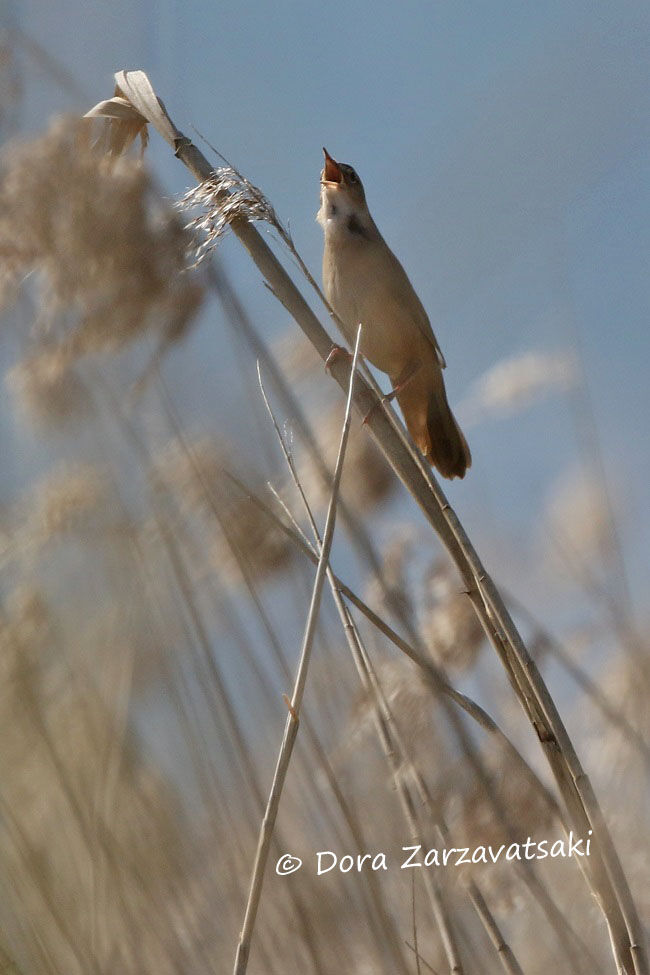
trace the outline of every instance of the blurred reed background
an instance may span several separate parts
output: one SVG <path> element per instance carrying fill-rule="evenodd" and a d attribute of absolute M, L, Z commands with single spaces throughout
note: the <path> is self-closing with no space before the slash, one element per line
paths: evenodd
<path fill-rule="evenodd" d="M 343 398 L 309 344 L 287 317 L 286 333 L 267 344 L 265 322 L 253 320 L 218 251 L 193 268 L 189 213 L 174 207 L 136 153 L 107 164 L 76 119 L 59 117 L 44 132 L 6 145 L 0 175 L 0 240 L 6 400 L 30 454 L 23 481 L 0 497 L 0 540 L 2 551 L 0 844 L 4 882 L 0 904 L 0 970 L 19 973 L 230 972 L 241 924 L 260 823 L 280 742 L 314 574 L 286 512 L 310 533 L 257 383 L 257 361 L 311 508 L 322 526 L 343 415 Z M 401 848 L 421 836 L 427 849 L 561 839 L 558 797 L 534 736 L 452 566 L 357 417 L 346 459 L 332 568 L 405 641 L 424 650 L 465 706 L 461 741 L 431 682 L 358 607 L 350 610 L 364 645 L 370 683 L 360 681 L 330 597 L 324 599 L 297 746 L 282 799 L 271 860 L 288 851 L 304 859 L 304 869 L 288 878 L 267 872 L 249 968 L 251 972 L 369 973 L 450 971 L 444 932 L 452 933 L 465 973 L 614 971 L 603 914 L 575 858 L 432 870 L 437 916 L 422 871 L 399 871 Z M 583 418 L 585 465 L 560 479 L 534 532 L 546 538 L 547 568 L 581 607 L 579 620 L 533 615 L 539 566 L 504 595 L 563 714 L 604 809 L 642 921 L 650 917 L 648 862 L 648 633 L 628 594 L 616 498 L 604 478 L 578 348 L 563 354 L 530 351 L 492 366 L 468 391 L 459 410 L 471 437 L 490 416 L 518 416 L 552 392 Z M 387 872 L 314 875 L 317 850 L 388 854 Z M 211 382 L 201 372 L 196 330 L 208 330 L 225 364 Z M 238 437 L 227 438 L 231 412 L 238 411 Z M 485 505 L 485 521 L 502 503 L 498 496 Z M 275 249 L 291 270 L 292 261 L 280 241 Z"/>

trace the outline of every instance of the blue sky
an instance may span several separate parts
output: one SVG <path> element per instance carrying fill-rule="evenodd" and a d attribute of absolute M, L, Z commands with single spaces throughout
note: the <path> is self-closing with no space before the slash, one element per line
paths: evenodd
<path fill-rule="evenodd" d="M 532 349 L 556 351 L 580 342 L 607 469 L 629 504 L 629 525 L 622 524 L 632 570 L 646 566 L 650 532 L 646 487 L 650 473 L 650 448 L 647 434 L 650 288 L 650 128 L 650 10 L 645 2 L 416 2 L 297 2 L 229 4 L 191 0 L 93 2 L 14 0 L 14 16 L 29 34 L 69 68 L 94 103 L 110 93 L 114 69 L 144 67 L 179 126 L 191 135 L 193 124 L 269 195 L 309 265 L 318 273 L 322 243 L 315 216 L 322 144 L 361 173 L 374 217 L 408 271 L 427 308 L 448 361 L 447 379 L 452 403 L 461 399 L 473 381 L 499 359 Z M 553 479 L 571 464 L 576 451 L 575 424 L 566 401 L 547 400 L 515 419 L 486 422 L 471 431 L 475 465 L 467 482 L 449 488 L 453 503 L 486 545 L 504 531 L 514 545 L 538 518 Z M 255 318 L 267 321 L 269 338 L 288 324 L 231 240 L 222 253 Z M 24 128 L 38 129 L 53 111 L 83 107 L 31 66 L 24 106 Z M 171 192 L 182 191 L 188 183 L 185 173 L 154 138 L 150 153 Z M 220 367 L 210 332 L 200 332 L 202 361 Z"/>

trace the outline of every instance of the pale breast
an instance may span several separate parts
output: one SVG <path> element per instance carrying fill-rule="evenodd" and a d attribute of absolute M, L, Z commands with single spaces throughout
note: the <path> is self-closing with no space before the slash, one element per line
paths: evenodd
<path fill-rule="evenodd" d="M 356 298 L 356 290 L 352 285 L 349 265 L 340 259 L 340 254 L 337 254 L 338 249 L 326 244 L 323 260 L 323 280 L 325 296 L 341 321 L 345 337 L 349 344 L 354 344 L 358 322 L 358 310 Z"/>

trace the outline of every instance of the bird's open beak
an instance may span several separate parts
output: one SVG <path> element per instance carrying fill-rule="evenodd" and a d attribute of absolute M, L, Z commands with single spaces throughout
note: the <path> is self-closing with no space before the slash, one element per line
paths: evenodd
<path fill-rule="evenodd" d="M 323 150 L 325 157 L 325 165 L 322 173 L 321 182 L 326 183 L 342 184 L 342 172 L 338 163 L 332 158 L 323 146 Z"/>

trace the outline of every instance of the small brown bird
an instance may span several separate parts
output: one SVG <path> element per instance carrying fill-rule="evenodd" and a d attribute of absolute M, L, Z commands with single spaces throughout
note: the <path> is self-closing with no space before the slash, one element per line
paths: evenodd
<path fill-rule="evenodd" d="M 360 351 L 376 368 L 388 374 L 393 388 L 385 399 L 397 398 L 411 436 L 426 458 L 447 478 L 463 477 L 471 464 L 471 455 L 466 441 L 452 413 L 447 400 L 442 371 L 446 364 L 426 313 L 403 268 L 384 240 L 369 212 L 362 183 L 352 166 L 335 161 L 324 148 L 325 164 L 321 174 L 321 204 L 317 219 L 324 231 L 323 281 L 326 296 L 341 321 L 346 339 L 353 345 L 358 324 L 363 326 Z"/>

